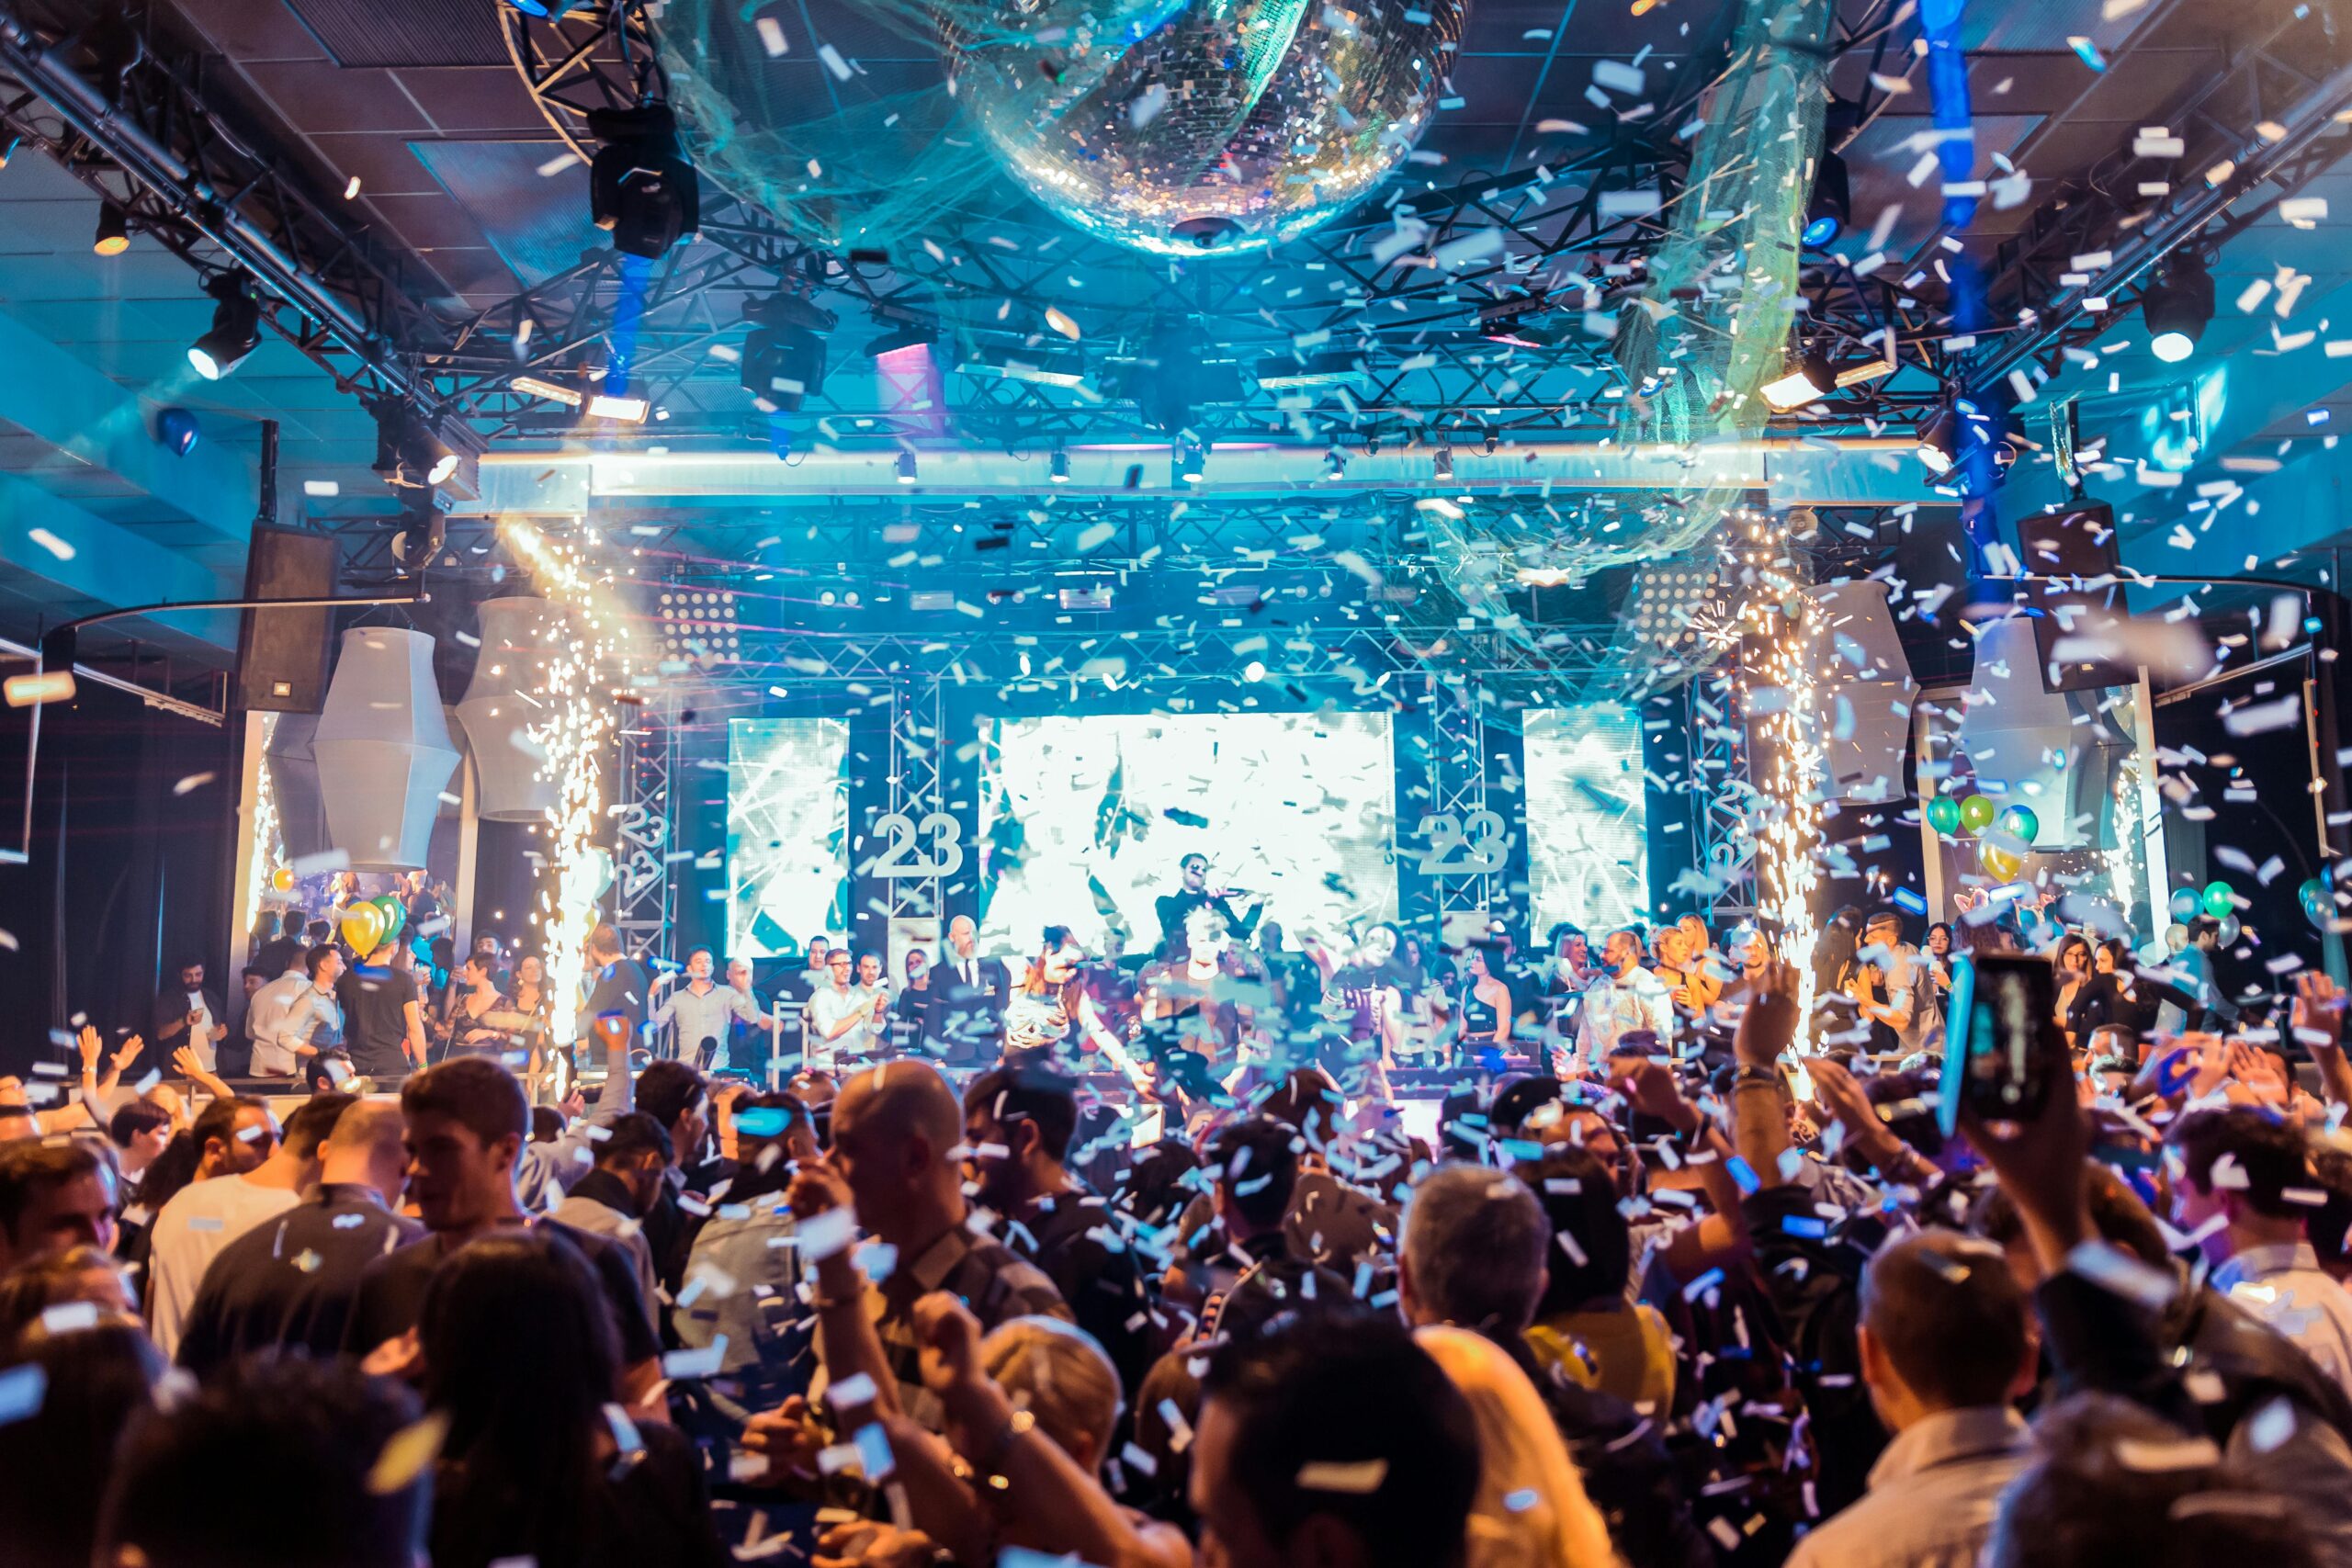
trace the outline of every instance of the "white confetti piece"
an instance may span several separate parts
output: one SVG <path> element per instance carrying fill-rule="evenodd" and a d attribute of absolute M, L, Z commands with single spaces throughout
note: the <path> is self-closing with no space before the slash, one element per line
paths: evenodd
<path fill-rule="evenodd" d="M 788 53 L 788 43 L 781 24 L 773 17 L 763 16 L 756 19 L 754 27 L 764 51 L 772 59 Z"/>
<path fill-rule="evenodd" d="M 173 785 L 173 794 L 176 796 L 183 796 L 214 781 L 217 775 L 212 771 L 183 776 Z"/>
<path fill-rule="evenodd" d="M 78 554 L 74 547 L 45 528 L 36 526 L 27 530 L 27 537 L 33 543 L 40 546 L 62 561 L 71 561 Z"/>
<path fill-rule="evenodd" d="M 818 52 L 820 59 L 837 80 L 846 82 L 853 78 L 854 71 L 833 46 L 829 43 L 819 45 Z"/>

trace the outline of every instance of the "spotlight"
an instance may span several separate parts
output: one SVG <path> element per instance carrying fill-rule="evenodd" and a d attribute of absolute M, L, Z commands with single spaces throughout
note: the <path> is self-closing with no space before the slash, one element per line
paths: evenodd
<path fill-rule="evenodd" d="M 1057 440 L 1049 457 L 1049 479 L 1051 483 L 1067 484 L 1069 480 L 1069 461 L 1068 452 L 1062 444 Z"/>
<path fill-rule="evenodd" d="M 185 457 L 198 441 L 199 430 L 195 415 L 186 408 L 169 407 L 159 411 L 156 419 L 156 439 L 176 456 Z"/>
<path fill-rule="evenodd" d="M 741 359 L 741 383 L 763 412 L 797 412 L 806 397 L 820 388 L 827 367 L 827 349 L 821 334 L 836 325 L 834 314 L 797 296 L 780 294 L 748 303 L 745 315 L 756 327 L 746 338 Z"/>
<path fill-rule="evenodd" d="M 937 334 L 932 328 L 917 325 L 910 325 L 898 328 L 866 342 L 863 351 L 867 356 L 878 359 L 890 355 L 916 348 L 927 348 L 936 342 Z"/>
<path fill-rule="evenodd" d="M 1826 358 L 1818 354 L 1807 353 L 1801 356 L 1795 368 L 1783 378 L 1764 386 L 1760 394 L 1770 409 L 1777 412 L 1788 412 L 1815 401 L 1836 389 L 1836 378 Z"/>
<path fill-rule="evenodd" d="M 1824 149 L 1817 167 L 1814 187 L 1809 198 L 1802 241 L 1806 247 L 1820 248 L 1836 241 L 1850 219 L 1850 180 L 1846 162 L 1839 154 Z"/>
<path fill-rule="evenodd" d="M 2178 254 L 2167 259 L 2158 276 L 2142 291 L 2140 302 L 2143 321 L 2152 333 L 2151 351 L 2160 361 L 2177 364 L 2189 358 L 2215 310 L 2215 285 L 2204 259 L 2192 254 Z"/>
<path fill-rule="evenodd" d="M 206 291 L 216 302 L 210 329 L 187 349 L 187 355 L 192 367 L 206 380 L 218 380 L 233 372 L 258 346 L 261 309 L 244 279 L 236 274 L 224 272 L 214 276 L 206 285 Z"/>
<path fill-rule="evenodd" d="M 1443 481 L 1452 481 L 1454 478 L 1453 452 L 1450 441 L 1442 441 L 1436 449 L 1433 457 L 1434 479 Z"/>
<path fill-rule="evenodd" d="M 1485 431 L 1482 441 L 1482 452 L 1487 456 L 1494 456 L 1498 451 L 1499 441 L 1496 432 L 1490 428 Z"/>
<path fill-rule="evenodd" d="M 591 164 L 591 209 L 595 227 L 609 232 L 620 253 L 648 259 L 658 258 L 682 239 L 695 234 L 699 225 L 698 181 L 694 167 L 682 157 L 673 114 L 666 105 L 648 104 L 631 109 L 593 109 L 587 117 L 589 130 L 601 144 Z"/>
<path fill-rule="evenodd" d="M 124 208 L 109 200 L 102 203 L 93 244 L 94 252 L 102 257 L 119 256 L 129 249 L 130 239 L 127 214 Z"/>
<path fill-rule="evenodd" d="M 640 397 L 598 393 L 587 398 L 586 412 L 590 417 L 632 423 L 643 423 L 650 411 L 650 400 Z"/>
<path fill-rule="evenodd" d="M 1359 384 L 1368 379 L 1362 354 L 1342 350 L 1318 352 L 1304 358 L 1295 355 L 1275 355 L 1256 362 L 1254 378 L 1262 389 L 1282 390 Z"/>
<path fill-rule="evenodd" d="M 563 384 L 528 376 L 518 376 L 508 385 L 516 392 L 537 397 L 574 408 L 580 407 L 585 400 L 582 391 Z"/>
<path fill-rule="evenodd" d="M 1917 437 L 1917 456 L 1931 475 L 1940 478 L 1951 473 L 1957 461 L 1959 432 L 1957 416 L 1951 407 L 1939 410 L 1920 427 Z"/>
<path fill-rule="evenodd" d="M 1344 477 L 1347 460 L 1340 449 L 1335 446 L 1327 451 L 1325 457 L 1326 480 L 1337 481 Z"/>
<path fill-rule="evenodd" d="M 469 458 L 481 448 L 478 440 L 462 441 L 447 438 L 404 405 L 387 401 L 373 406 L 378 424 L 377 456 L 371 468 L 388 485 L 403 490 L 430 490 L 459 480 Z M 477 488 L 469 478 L 458 486 L 471 492 Z M 454 423 L 446 428 L 464 431 L 467 438 L 473 436 L 469 429 Z"/>
<path fill-rule="evenodd" d="M 902 485 L 912 485 L 917 482 L 919 475 L 917 455 L 911 450 L 901 450 L 896 460 L 896 481 Z"/>
<path fill-rule="evenodd" d="M 1204 475 L 1205 455 L 1203 446 L 1197 442 L 1186 439 L 1178 441 L 1174 465 L 1175 477 L 1179 485 L 1202 483 Z"/>

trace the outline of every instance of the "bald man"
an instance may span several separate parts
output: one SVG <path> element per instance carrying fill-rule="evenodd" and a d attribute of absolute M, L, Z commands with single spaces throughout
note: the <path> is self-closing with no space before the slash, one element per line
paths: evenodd
<path fill-rule="evenodd" d="M 1017 1316 L 1043 1314 L 1069 1321 L 1072 1314 L 1049 1277 L 990 1235 L 975 1234 L 963 1190 L 960 1101 L 942 1074 L 927 1064 L 899 1060 L 857 1074 L 843 1087 L 831 1111 L 832 1146 L 821 1164 L 803 1164 L 787 1194 L 808 1247 L 830 1226 L 809 1222 L 847 1210 L 872 1237 L 896 1250 L 891 1269 L 879 1286 L 867 1287 L 844 1244 L 817 1260 L 818 1348 L 831 1382 L 862 1371 L 896 1381 L 901 1408 L 933 1431 L 944 1429 L 940 1405 L 922 1385 L 911 1314 L 916 1299 L 944 1289 L 963 1300 L 988 1331 Z M 884 1364 L 873 1366 L 861 1319 L 871 1323 Z"/>
<path fill-rule="evenodd" d="M 935 1033 L 943 1049 L 941 1059 L 951 1065 L 967 1065 L 994 1059 L 998 1053 L 1001 1017 L 1012 988 L 1005 964 L 981 955 L 976 946 L 976 926 L 970 917 L 958 915 L 949 922 L 944 951 L 932 976 L 932 987 L 940 993 L 934 1007 L 940 1021 Z"/>
<path fill-rule="evenodd" d="M 321 1147 L 321 1184 L 291 1209 L 234 1240 L 211 1261 L 199 1287 L 176 1352 L 177 1363 L 200 1376 L 239 1355 L 267 1348 L 326 1359 L 337 1354 L 361 1272 L 371 1259 L 424 1234 L 421 1226 L 391 1212 L 401 1196 L 406 1165 L 400 1105 L 391 1099 L 363 1099 L 344 1109 Z"/>

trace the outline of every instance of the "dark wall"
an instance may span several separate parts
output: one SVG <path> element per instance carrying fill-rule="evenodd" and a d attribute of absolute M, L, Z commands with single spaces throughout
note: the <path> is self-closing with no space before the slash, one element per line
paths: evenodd
<path fill-rule="evenodd" d="M 135 697 L 85 681 L 76 700 L 41 709 L 29 863 L 0 865 L 0 927 L 13 938 L 0 953 L 0 1066 L 18 1072 L 36 1059 L 64 1059 L 50 1037 L 80 1013 L 102 1029 L 150 1030 L 148 1012 L 164 966 L 200 954 L 208 963 L 208 983 L 228 998 L 242 989 L 236 974 L 219 973 L 229 933 L 236 773 L 230 731 L 145 705 Z M 0 844 L 17 849 L 23 818 L 26 758 L 33 710 L 0 708 Z"/>

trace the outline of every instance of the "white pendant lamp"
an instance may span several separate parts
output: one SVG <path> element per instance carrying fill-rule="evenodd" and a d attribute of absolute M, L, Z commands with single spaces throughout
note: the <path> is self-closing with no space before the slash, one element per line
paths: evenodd
<path fill-rule="evenodd" d="M 1960 739 L 1975 787 L 1999 807 L 2024 806 L 2034 811 L 2038 830 L 2031 845 L 2040 850 L 2114 848 L 2113 789 L 2116 773 L 2132 748 L 2111 714 L 2098 712 L 2101 691 L 2049 692 L 2030 618 L 2018 616 L 1996 621 L 1979 634 Z"/>
<path fill-rule="evenodd" d="M 1830 798 L 1851 803 L 1887 803 L 1905 798 L 1904 761 L 1911 744 L 1913 707 L 1918 693 L 1887 603 L 1884 582 L 1864 579 L 1807 590 L 1806 657 L 1815 679 L 1815 715 L 1826 773 L 1825 792 Z"/>
<path fill-rule="evenodd" d="M 265 756 L 284 855 L 289 862 L 323 854 L 332 845 L 321 801 L 316 763 L 312 749 L 317 715 L 288 712 L 277 716 Z"/>
<path fill-rule="evenodd" d="M 543 598 L 519 596 L 489 600 L 480 605 L 481 645 L 474 674 L 458 711 L 473 755 L 478 784 L 478 813 L 482 819 L 500 821 L 543 821 L 558 802 L 557 781 L 542 775 L 542 750 L 526 733 L 546 710 L 535 704 L 544 700 L 550 636 L 560 635 L 560 613 Z"/>
<path fill-rule="evenodd" d="M 439 801 L 461 760 L 447 726 L 432 667 L 433 637 L 401 627 L 362 627 L 346 632 L 311 746 L 333 844 L 348 854 L 352 869 L 365 871 L 409 870 L 424 866 Z"/>

